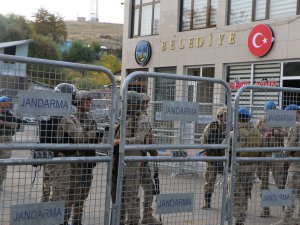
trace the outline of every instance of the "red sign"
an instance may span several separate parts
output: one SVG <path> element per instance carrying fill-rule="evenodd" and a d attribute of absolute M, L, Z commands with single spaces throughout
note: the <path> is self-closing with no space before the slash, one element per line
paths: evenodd
<path fill-rule="evenodd" d="M 230 85 L 231 90 L 237 90 L 244 86 L 244 85 L 248 85 L 251 83 L 248 81 L 240 81 L 238 82 L 228 82 L 229 87 Z"/>
<path fill-rule="evenodd" d="M 256 82 L 256 85 L 259 86 L 278 86 L 278 82 L 273 80 L 269 81 L 270 80 L 264 80 L 264 79 L 261 81 Z"/>
<path fill-rule="evenodd" d="M 249 50 L 254 56 L 259 57 L 265 56 L 270 50 L 272 47 L 274 41 L 274 37 L 273 33 L 271 29 L 268 25 L 263 24 L 259 24 L 252 29 L 248 37 L 248 48 Z"/>

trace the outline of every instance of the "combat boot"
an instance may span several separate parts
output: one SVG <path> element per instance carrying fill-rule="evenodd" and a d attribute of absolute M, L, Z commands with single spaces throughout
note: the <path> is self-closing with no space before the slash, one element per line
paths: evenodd
<path fill-rule="evenodd" d="M 284 213 L 282 219 L 275 223 L 271 224 L 272 225 L 293 225 L 294 223 L 293 224 L 292 214 L 290 213 Z"/>
<path fill-rule="evenodd" d="M 141 221 L 141 224 L 154 225 L 162 225 L 162 222 L 156 219 L 152 214 L 152 208 L 145 208 L 143 213 L 143 217 Z"/>
<path fill-rule="evenodd" d="M 210 209 L 211 207 L 211 201 L 212 193 L 205 193 L 205 204 L 200 208 L 203 209 Z"/>
<path fill-rule="evenodd" d="M 264 207 L 260 215 L 260 217 L 265 218 L 270 217 L 270 208 L 268 207 Z"/>

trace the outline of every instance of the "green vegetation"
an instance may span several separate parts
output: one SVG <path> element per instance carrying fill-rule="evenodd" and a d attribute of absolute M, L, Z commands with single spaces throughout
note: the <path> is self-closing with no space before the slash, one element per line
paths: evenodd
<path fill-rule="evenodd" d="M 28 56 L 30 57 L 56 60 L 60 60 L 78 63 L 85 63 L 104 66 L 110 70 L 115 74 L 120 72 L 121 68 L 121 63 L 117 56 L 120 56 L 120 50 L 115 50 L 113 54 L 101 53 L 101 43 L 98 41 L 85 42 L 82 40 L 74 40 L 70 48 L 62 54 L 60 50 L 60 45 L 66 40 L 68 35 L 66 23 L 60 15 L 51 13 L 41 7 L 37 12 L 33 14 L 34 21 L 27 21 L 24 17 L 12 14 L 4 16 L 0 14 L 0 27 L 1 31 L 0 36 L 0 42 L 19 41 L 17 40 L 31 39 L 32 41 L 29 46 L 29 51 Z M 100 88 L 101 85 L 110 84 L 110 81 L 105 74 L 98 72 L 74 71 L 65 70 L 60 73 L 59 77 L 52 72 L 53 68 L 48 68 L 49 72 L 47 80 L 45 77 L 45 72 L 41 75 L 32 68 L 28 75 L 32 79 L 47 84 L 54 85 L 67 80 L 75 84 L 79 88 L 88 86 L 92 88 Z"/>

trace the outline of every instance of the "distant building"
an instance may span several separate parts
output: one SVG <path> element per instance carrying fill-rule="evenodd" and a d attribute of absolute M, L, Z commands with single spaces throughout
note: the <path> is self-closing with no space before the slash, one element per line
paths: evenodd
<path fill-rule="evenodd" d="M 77 21 L 84 22 L 86 21 L 86 17 L 77 17 Z"/>
<path fill-rule="evenodd" d="M 62 55 L 64 53 L 71 48 L 73 41 L 71 40 L 65 40 L 60 46 L 60 51 Z"/>
<path fill-rule="evenodd" d="M 27 89 L 25 88 L 26 80 L 26 68 L 27 70 L 26 64 L 22 63 L 8 62 L 4 61 L 0 61 L 0 88 L 1 94 L 4 94 L 10 90 Z M 22 40 L 18 41 L 6 42 L 0 43 L 0 54 L 5 54 L 15 56 L 27 56 L 28 54 L 29 43 L 33 41 L 31 40 Z"/>

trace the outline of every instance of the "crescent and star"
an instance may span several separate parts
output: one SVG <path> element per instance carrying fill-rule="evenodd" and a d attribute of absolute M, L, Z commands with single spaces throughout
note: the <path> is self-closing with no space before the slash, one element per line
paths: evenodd
<path fill-rule="evenodd" d="M 253 36 L 252 43 L 255 48 L 259 48 L 263 45 L 261 44 L 262 45 L 258 45 L 256 41 L 257 37 L 261 36 L 265 39 L 263 39 L 263 44 L 266 44 L 267 43 L 267 39 L 264 37 L 262 33 L 257 33 Z"/>

